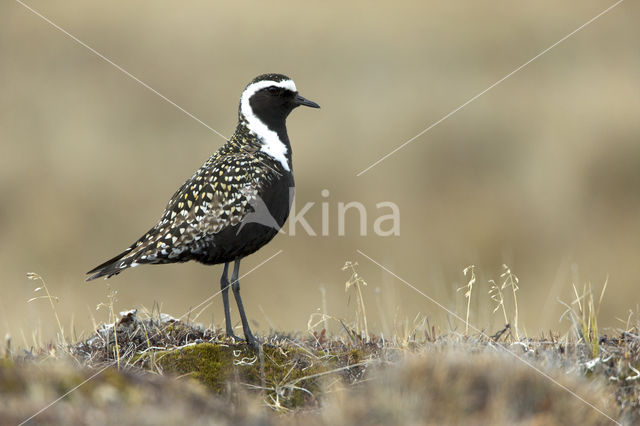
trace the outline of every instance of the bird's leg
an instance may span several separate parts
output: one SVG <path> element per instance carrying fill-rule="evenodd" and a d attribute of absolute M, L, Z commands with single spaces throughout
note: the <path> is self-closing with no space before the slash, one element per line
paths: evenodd
<path fill-rule="evenodd" d="M 236 259 L 231 279 L 232 288 L 234 295 L 239 311 L 245 336 L 248 344 L 253 347 L 257 349 L 259 348 L 259 343 L 253 335 L 250 329 L 249 324 L 247 320 L 242 301 L 240 294 L 240 284 L 238 279 L 240 263 L 240 259 Z"/>
<path fill-rule="evenodd" d="M 229 263 L 225 263 L 220 281 L 222 296 L 223 300 L 225 320 L 226 330 L 226 335 L 235 339 L 240 340 L 237 336 L 234 335 L 231 321 L 230 312 L 228 292 L 230 285 L 228 278 L 228 269 Z"/>

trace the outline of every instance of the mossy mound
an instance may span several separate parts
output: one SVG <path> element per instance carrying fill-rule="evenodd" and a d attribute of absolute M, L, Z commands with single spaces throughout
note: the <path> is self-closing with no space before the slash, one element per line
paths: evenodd
<path fill-rule="evenodd" d="M 187 375 L 196 379 L 217 394 L 228 394 L 232 389 L 234 384 L 241 384 L 263 392 L 268 401 L 278 406 L 286 408 L 295 408 L 304 406 L 317 405 L 323 380 L 338 368 L 340 362 L 344 357 L 318 354 L 293 347 L 265 347 L 259 352 L 243 347 L 218 343 L 202 343 L 167 351 L 159 351 L 146 355 L 142 365 L 148 368 L 157 368 L 165 373 L 182 376 Z"/>
<path fill-rule="evenodd" d="M 347 383 L 355 381 L 363 372 L 361 361 L 364 357 L 364 352 L 357 349 L 328 351 L 312 350 L 282 343 L 278 346 L 264 346 L 258 353 L 244 345 L 232 345 L 220 343 L 200 343 L 172 350 L 155 352 L 145 355 L 142 364 L 145 368 L 156 368 L 164 373 L 182 376 L 187 375 L 199 381 L 216 394 L 228 395 L 235 385 L 242 385 L 250 389 L 259 390 L 269 404 L 279 408 L 290 409 L 304 407 L 317 407 L 325 382 L 338 379 Z"/>
<path fill-rule="evenodd" d="M 374 344 L 368 348 L 365 344 L 356 346 L 338 341 L 326 341 L 313 338 L 311 343 L 297 337 L 274 336 L 257 351 L 245 344 L 226 337 L 218 331 L 183 322 L 164 314 L 154 318 L 139 318 L 136 311 L 123 311 L 121 321 L 101 327 L 94 336 L 74 346 L 71 350 L 73 354 L 93 363 L 115 362 L 121 366 L 153 371 L 172 377 L 190 377 L 202 383 L 211 391 L 226 398 L 233 397 L 238 386 L 260 394 L 265 403 L 278 409 L 291 409 L 303 407 L 318 407 L 324 381 L 336 380 L 346 383 L 353 383 L 364 373 L 364 360 L 372 358 L 378 347 Z"/>

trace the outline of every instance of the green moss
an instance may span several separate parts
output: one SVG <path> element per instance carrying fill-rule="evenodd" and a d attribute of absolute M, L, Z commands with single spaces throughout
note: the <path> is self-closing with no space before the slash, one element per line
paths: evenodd
<path fill-rule="evenodd" d="M 315 354 L 296 348 L 279 348 L 265 347 L 262 360 L 258 353 L 243 347 L 235 347 L 221 344 L 204 343 L 171 351 L 155 352 L 155 362 L 164 372 L 179 375 L 189 375 L 201 382 L 215 393 L 222 394 L 227 392 L 229 382 L 241 383 L 255 386 L 265 392 L 273 401 L 277 400 L 283 406 L 289 408 L 299 407 L 314 402 L 321 389 L 321 378 L 316 375 L 332 370 L 337 366 L 336 356 L 328 360 L 318 358 Z"/>
<path fill-rule="evenodd" d="M 366 353 L 363 349 L 354 348 L 347 352 L 347 360 L 346 360 L 349 365 L 361 362 L 362 360 L 366 358 Z"/>
<path fill-rule="evenodd" d="M 156 363 L 161 367 L 164 372 L 173 373 L 181 375 L 189 374 L 200 381 L 216 393 L 223 393 L 228 372 L 233 363 L 233 349 L 225 346 L 206 343 L 176 350 L 155 352 Z"/>

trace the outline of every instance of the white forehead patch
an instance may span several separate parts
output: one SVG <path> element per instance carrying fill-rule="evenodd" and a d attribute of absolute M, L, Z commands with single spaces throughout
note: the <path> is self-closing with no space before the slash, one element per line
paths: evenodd
<path fill-rule="evenodd" d="M 287 152 L 287 148 L 278 136 L 278 134 L 270 129 L 254 114 L 249 102 L 250 98 L 258 91 L 265 88 L 273 86 L 280 87 L 297 93 L 297 89 L 293 80 L 285 80 L 278 82 L 274 81 L 264 80 L 249 85 L 242 94 L 241 99 L 241 112 L 248 123 L 248 129 L 261 140 L 263 144 L 260 150 L 264 152 L 276 160 L 280 162 L 283 168 L 288 171 L 290 170 L 286 156 Z"/>

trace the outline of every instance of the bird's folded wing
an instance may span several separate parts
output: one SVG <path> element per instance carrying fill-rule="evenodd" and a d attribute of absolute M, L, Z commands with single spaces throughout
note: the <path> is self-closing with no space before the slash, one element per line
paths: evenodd
<path fill-rule="evenodd" d="M 139 258 L 142 263 L 155 260 L 179 258 L 186 250 L 191 250 L 202 240 L 209 240 L 216 234 L 227 227 L 240 224 L 246 215 L 252 212 L 261 189 L 272 182 L 277 175 L 276 171 L 264 165 L 258 157 L 249 153 L 234 153 L 221 156 L 214 156 L 188 180 L 171 198 L 159 223 L 140 239 L 127 256 Z"/>

